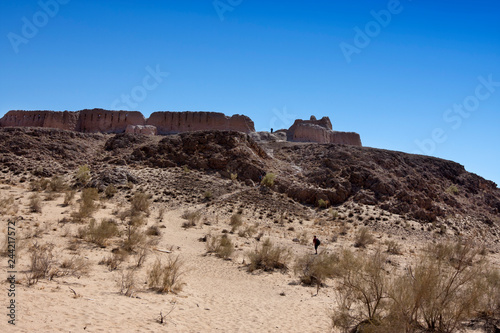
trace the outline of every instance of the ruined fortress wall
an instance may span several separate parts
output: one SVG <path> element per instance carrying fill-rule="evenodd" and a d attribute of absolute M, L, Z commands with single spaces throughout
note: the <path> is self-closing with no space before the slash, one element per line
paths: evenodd
<path fill-rule="evenodd" d="M 202 130 L 233 130 L 248 133 L 255 131 L 253 122 L 249 117 L 242 115 L 234 115 L 230 117 L 226 116 L 222 113 L 212 112 L 170 112 L 154 112 L 149 118 L 146 123 L 148 125 L 156 126 L 159 134 L 170 134 Z"/>
<path fill-rule="evenodd" d="M 50 111 L 9 111 L 0 121 L 0 127 L 12 126 L 17 127 L 48 127 L 90 133 L 125 133 L 128 126 L 143 126 L 147 125 L 157 127 L 158 134 L 167 134 L 203 130 L 233 130 L 248 133 L 255 131 L 253 122 L 249 117 L 242 115 L 226 116 L 222 113 L 212 112 L 154 112 L 147 121 L 139 111 L 112 111 L 100 109 L 87 109 L 73 112 L 66 111 L 62 112 Z M 153 132 L 149 129 L 144 132 Z"/>
<path fill-rule="evenodd" d="M 359 134 L 354 132 L 342 132 L 334 131 L 330 134 L 331 138 L 329 142 L 334 143 L 352 145 L 361 147 L 362 145 L 361 139 Z"/>
<path fill-rule="evenodd" d="M 0 127 L 46 127 L 76 131 L 79 117 L 79 112 L 75 112 L 65 111 L 61 112 L 49 111 L 29 111 L 13 110 L 6 113 L 0 120 Z"/>
<path fill-rule="evenodd" d="M 100 109 L 87 109 L 79 112 L 80 114 L 77 130 L 81 132 L 90 133 L 122 133 L 126 131 L 127 126 L 132 125 L 145 125 L 145 118 L 139 111 L 112 111 Z"/>
<path fill-rule="evenodd" d="M 287 131 L 287 141 L 304 142 L 327 143 L 335 143 L 362 146 L 359 134 L 351 132 L 344 132 L 332 131 L 332 126 L 328 117 L 324 117 L 318 120 L 312 115 L 310 120 L 305 120 L 297 119 L 294 123 Z"/>

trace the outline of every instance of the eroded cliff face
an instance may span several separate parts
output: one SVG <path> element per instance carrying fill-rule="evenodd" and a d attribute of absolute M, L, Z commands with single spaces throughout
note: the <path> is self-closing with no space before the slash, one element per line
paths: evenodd
<path fill-rule="evenodd" d="M 310 120 L 305 120 L 297 119 L 291 127 L 287 131 L 287 141 L 304 142 L 329 143 L 347 144 L 357 146 L 362 146 L 360 135 L 353 132 L 341 132 L 332 130 L 332 125 L 328 117 L 324 117 L 318 120 L 313 116 L 311 116 Z"/>
<path fill-rule="evenodd" d="M 230 117 L 227 116 L 222 113 L 212 112 L 185 112 L 156 112 L 152 114 L 145 124 L 149 125 L 156 126 L 160 135 L 203 130 L 233 130 L 246 133 L 254 132 L 255 130 L 253 121 L 249 117 L 242 115 L 234 115 Z"/>

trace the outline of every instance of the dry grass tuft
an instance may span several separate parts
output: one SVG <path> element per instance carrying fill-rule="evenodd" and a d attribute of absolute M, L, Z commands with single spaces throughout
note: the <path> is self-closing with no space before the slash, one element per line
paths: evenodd
<path fill-rule="evenodd" d="M 161 293 L 176 293 L 180 292 L 185 284 L 182 280 L 182 277 L 184 273 L 183 265 L 184 265 L 179 256 L 175 257 L 169 257 L 166 264 L 162 264 L 161 260 L 158 258 L 149 272 L 148 277 L 148 283 L 149 287 Z"/>
<path fill-rule="evenodd" d="M 30 199 L 29 204 L 29 206 L 30 212 L 37 213 L 41 213 L 42 210 L 41 201 L 40 195 L 38 193 L 34 193 L 28 198 Z"/>
<path fill-rule="evenodd" d="M 185 211 L 181 217 L 184 219 L 188 220 L 182 224 L 182 227 L 187 229 L 195 226 L 198 224 L 202 216 L 201 213 L 201 211 L 196 211 L 188 212 L 190 211 Z"/>
<path fill-rule="evenodd" d="M 103 248 L 107 246 L 108 239 L 119 235 L 118 227 L 115 221 L 111 219 L 103 219 L 98 225 L 95 220 L 92 219 L 87 227 L 80 228 L 78 233 L 79 237 L 95 244 Z"/>
<path fill-rule="evenodd" d="M 221 236 L 210 236 L 206 244 L 207 253 L 215 253 L 219 257 L 224 259 L 228 259 L 234 252 L 234 245 L 228 236 L 225 234 Z"/>
<path fill-rule="evenodd" d="M 287 248 L 279 246 L 275 246 L 269 239 L 266 239 L 259 248 L 258 246 L 255 251 L 248 253 L 248 256 L 250 260 L 250 263 L 248 267 L 248 271 L 251 272 L 256 270 L 261 269 L 265 271 L 270 271 L 279 270 L 286 271 L 288 268 L 288 263 L 291 258 L 291 252 Z"/>
<path fill-rule="evenodd" d="M 355 240 L 354 247 L 361 248 L 366 248 L 367 245 L 375 243 L 375 239 L 367 227 L 361 227 L 355 237 Z"/>
<path fill-rule="evenodd" d="M 323 286 L 326 279 L 331 278 L 338 275 L 337 268 L 337 264 L 339 260 L 338 256 L 335 254 L 328 254 L 323 251 L 316 255 L 306 254 L 296 259 L 294 270 L 295 274 L 298 275 L 302 284 L 311 286 L 316 285 L 318 289 Z"/>

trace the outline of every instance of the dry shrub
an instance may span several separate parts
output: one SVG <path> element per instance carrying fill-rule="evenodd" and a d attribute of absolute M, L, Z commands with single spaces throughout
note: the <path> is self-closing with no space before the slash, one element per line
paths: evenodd
<path fill-rule="evenodd" d="M 117 192 L 117 188 L 112 184 L 111 184 L 107 186 L 104 192 L 106 198 L 112 198 Z"/>
<path fill-rule="evenodd" d="M 409 268 L 406 274 L 396 279 L 390 291 L 390 297 L 393 302 L 389 317 L 393 323 L 397 323 L 401 326 L 409 327 L 415 330 L 421 328 L 426 331 L 437 332 L 456 332 L 464 320 L 471 319 L 482 306 L 481 300 L 485 294 L 484 285 L 481 281 L 485 275 L 485 266 L 483 258 L 478 258 L 479 251 L 473 248 L 470 243 L 459 242 L 455 244 L 449 243 L 429 246 L 426 252 L 415 266 Z"/>
<path fill-rule="evenodd" d="M 98 225 L 95 220 L 91 219 L 88 226 L 83 228 L 79 228 L 79 237 L 84 239 L 89 242 L 91 242 L 101 247 L 106 247 L 109 238 L 119 235 L 118 227 L 115 221 L 111 219 L 103 219 Z"/>
<path fill-rule="evenodd" d="M 81 165 L 83 166 L 79 166 L 75 176 L 77 185 L 84 186 L 89 182 L 91 177 L 90 173 L 90 169 L 88 165 Z"/>
<path fill-rule="evenodd" d="M 65 193 L 63 205 L 65 207 L 70 206 L 75 196 L 76 192 L 77 191 L 71 190 L 67 191 Z"/>
<path fill-rule="evenodd" d="M 162 222 L 164 214 L 165 214 L 165 210 L 166 210 L 164 206 L 161 206 L 158 211 L 158 215 L 157 218 L 159 222 Z"/>
<path fill-rule="evenodd" d="M 0 215 L 14 215 L 16 214 L 18 210 L 18 206 L 15 204 L 15 200 L 13 196 L 10 196 L 7 198 L 0 197 Z"/>
<path fill-rule="evenodd" d="M 97 263 L 100 265 L 106 265 L 110 271 L 111 271 L 117 270 L 121 263 L 125 261 L 128 255 L 127 251 L 121 250 L 116 250 L 111 256 L 103 258 Z"/>
<path fill-rule="evenodd" d="M 234 252 L 234 245 L 228 236 L 225 234 L 221 236 L 210 236 L 206 244 L 207 253 L 215 253 L 219 257 L 224 259 L 228 259 Z"/>
<path fill-rule="evenodd" d="M 344 332 L 372 332 L 381 322 L 381 314 L 385 304 L 383 301 L 387 296 L 387 288 L 388 280 L 384 268 L 385 257 L 378 250 L 372 255 L 368 256 L 364 253 L 360 254 L 352 252 L 348 250 L 344 250 L 339 257 L 339 260 L 335 269 L 340 278 L 337 290 L 337 299 L 338 305 L 334 310 L 331 317 L 333 326 L 339 328 Z"/>
<path fill-rule="evenodd" d="M 54 245 L 50 243 L 41 245 L 36 242 L 27 250 L 30 254 L 30 261 L 29 272 L 27 273 L 27 277 L 28 285 L 32 285 L 36 283 L 41 279 L 48 277 L 51 277 L 51 270 L 53 266 L 54 262 L 52 251 L 54 247 Z"/>
<path fill-rule="evenodd" d="M 196 226 L 197 224 L 200 220 L 202 216 L 201 213 L 201 211 L 196 211 L 188 212 L 190 211 L 185 211 L 181 217 L 184 219 L 188 220 L 182 224 L 182 227 L 187 229 L 188 228 Z"/>
<path fill-rule="evenodd" d="M 234 214 L 233 214 L 230 219 L 230 226 L 232 227 L 231 231 L 234 232 L 243 224 L 242 219 L 242 214 L 238 213 Z"/>
<path fill-rule="evenodd" d="M 284 271 L 288 270 L 288 263 L 291 257 L 291 253 L 288 248 L 273 245 L 270 239 L 266 239 L 259 248 L 258 246 L 255 251 L 248 253 L 248 256 L 250 260 L 250 263 L 248 267 L 248 271 L 251 272 L 256 270 L 261 269 L 265 271 L 273 271 L 277 269 Z"/>
<path fill-rule="evenodd" d="M 366 248 L 367 245 L 375 243 L 375 239 L 367 227 L 361 227 L 355 237 L 355 241 L 354 246 L 360 248 Z"/>
<path fill-rule="evenodd" d="M 50 182 L 49 180 L 45 178 L 43 178 L 39 179 L 30 181 L 30 190 L 34 192 L 36 192 L 45 191 L 48 187 Z"/>
<path fill-rule="evenodd" d="M 120 294 L 124 295 L 128 297 L 132 297 L 137 288 L 136 284 L 135 275 L 135 270 L 130 270 L 126 273 L 122 272 L 121 275 L 121 279 L 119 283 L 120 293 Z"/>
<path fill-rule="evenodd" d="M 148 194 L 141 192 L 135 192 L 131 200 L 131 216 L 140 215 L 138 214 L 143 213 L 147 216 L 149 216 L 150 210 L 149 212 L 150 204 L 150 197 Z"/>
<path fill-rule="evenodd" d="M 59 265 L 62 270 L 61 274 L 66 275 L 70 275 L 75 276 L 79 278 L 84 275 L 88 275 L 90 265 L 83 257 L 77 256 L 73 256 L 72 258 L 66 259 Z"/>
<path fill-rule="evenodd" d="M 391 240 L 389 240 L 385 242 L 385 245 L 387 245 L 387 249 L 386 252 L 393 255 L 402 255 L 402 251 L 400 246 L 399 243 L 396 242 Z"/>
<path fill-rule="evenodd" d="M 296 259 L 294 270 L 295 274 L 299 276 L 301 283 L 311 286 L 316 285 L 318 289 L 323 285 L 326 279 L 332 278 L 338 274 L 336 268 L 339 260 L 337 254 L 328 254 L 323 251 L 316 255 L 306 254 Z"/>
<path fill-rule="evenodd" d="M 122 246 L 123 249 L 128 252 L 135 252 L 136 248 L 140 247 L 144 245 L 145 245 L 145 237 L 144 233 L 138 228 L 133 226 L 129 226 L 127 230 L 127 238 L 123 241 Z"/>
<path fill-rule="evenodd" d="M 253 236 L 257 231 L 257 227 L 255 226 L 247 226 L 244 228 L 239 230 L 238 235 L 240 237 L 248 238 Z"/>
<path fill-rule="evenodd" d="M 33 193 L 29 198 L 29 206 L 30 212 L 37 213 L 41 213 L 42 210 L 41 201 L 40 195 L 37 193 Z"/>
<path fill-rule="evenodd" d="M 500 320 L 500 270 L 496 269 L 492 270 L 488 270 L 484 275 L 484 285 L 483 289 L 484 293 L 483 296 L 482 305 L 481 316 L 485 318 Z"/>
<path fill-rule="evenodd" d="M 180 292 L 185 284 L 182 280 L 182 276 L 184 273 L 183 265 L 184 265 L 179 256 L 175 257 L 169 257 L 166 264 L 162 264 L 161 260 L 159 259 L 156 260 L 148 275 L 148 283 L 149 287 L 161 293 L 176 293 Z"/>
<path fill-rule="evenodd" d="M 54 192 L 59 193 L 64 191 L 67 187 L 62 177 L 55 175 L 50 179 L 50 180 L 48 184 L 47 189 L 50 192 Z"/>
<path fill-rule="evenodd" d="M 160 227 L 158 225 L 155 225 L 148 227 L 145 233 L 149 236 L 160 236 L 161 234 Z"/>
<path fill-rule="evenodd" d="M 81 222 L 84 218 L 90 218 L 97 210 L 97 206 L 94 201 L 98 199 L 98 192 L 96 188 L 87 188 L 82 190 L 81 198 L 79 207 L 78 211 L 72 214 L 73 221 L 77 222 Z"/>

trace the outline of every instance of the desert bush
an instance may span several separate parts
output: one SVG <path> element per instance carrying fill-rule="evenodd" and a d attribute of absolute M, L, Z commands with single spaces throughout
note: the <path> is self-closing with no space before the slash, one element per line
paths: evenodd
<path fill-rule="evenodd" d="M 454 194 L 455 195 L 459 193 L 459 190 L 457 186 L 455 185 L 451 185 L 451 187 L 450 185 L 446 191 L 447 192 L 451 194 Z"/>
<path fill-rule="evenodd" d="M 98 198 L 98 192 L 96 188 L 86 188 L 82 190 L 82 192 L 79 206 L 79 210 L 71 214 L 73 221 L 78 222 L 82 221 L 83 219 L 91 217 L 97 209 L 95 202 Z"/>
<path fill-rule="evenodd" d="M 257 247 L 255 251 L 248 253 L 248 256 L 250 260 L 250 263 L 248 267 L 248 271 L 251 272 L 256 270 L 261 269 L 265 271 L 273 271 L 277 269 L 284 271 L 288 270 L 288 263 L 291 257 L 291 253 L 286 247 L 276 246 L 267 238 L 261 245 Z"/>
<path fill-rule="evenodd" d="M 127 229 L 127 236 L 125 240 L 123 241 L 122 246 L 123 249 L 128 252 L 134 252 L 136 249 L 138 247 L 145 244 L 145 237 L 144 233 L 141 232 L 139 228 L 132 226 L 129 225 Z"/>
<path fill-rule="evenodd" d="M 80 166 L 79 166 L 75 176 L 77 184 L 78 185 L 84 186 L 89 182 L 91 177 L 90 173 L 90 169 L 88 165 L 82 165 Z"/>
<path fill-rule="evenodd" d="M 208 201 L 208 200 L 212 199 L 213 195 L 211 191 L 205 191 L 204 194 L 204 199 Z"/>
<path fill-rule="evenodd" d="M 456 332 L 464 321 L 472 318 L 481 307 L 481 301 L 485 292 L 484 285 L 481 280 L 485 275 L 484 259 L 478 257 L 478 251 L 468 243 L 459 242 L 455 244 L 449 243 L 429 246 L 416 264 L 408 269 L 406 274 L 397 278 L 393 284 L 389 293 L 392 304 L 389 314 L 388 319 L 414 330 L 420 329 L 429 332 L 440 332 L 447 333 Z"/>
<path fill-rule="evenodd" d="M 65 259 L 60 265 L 62 275 L 70 275 L 75 276 L 79 278 L 84 275 L 88 275 L 90 265 L 83 257 L 77 256 L 73 256 L 73 257 Z"/>
<path fill-rule="evenodd" d="M 236 181 L 238 177 L 238 174 L 236 173 L 230 173 L 230 178 L 232 181 Z"/>
<path fill-rule="evenodd" d="M 161 260 L 157 259 L 153 266 L 148 274 L 148 283 L 149 287 L 161 293 L 176 293 L 180 292 L 185 284 L 182 280 L 182 277 L 184 273 L 184 265 L 179 256 L 175 257 L 169 257 L 166 264 L 162 264 Z"/>
<path fill-rule="evenodd" d="M 29 198 L 29 208 L 31 212 L 36 213 L 41 213 L 42 210 L 41 201 L 40 195 L 37 193 L 33 193 Z"/>
<path fill-rule="evenodd" d="M 96 219 L 91 219 L 88 226 L 83 228 L 79 228 L 79 237 L 84 239 L 97 245 L 101 247 L 106 247 L 109 238 L 119 235 L 118 227 L 115 221 L 111 219 L 103 219 L 98 225 L 95 220 Z"/>
<path fill-rule="evenodd" d="M 116 194 L 118 190 L 117 189 L 113 184 L 109 184 L 105 189 L 104 194 L 107 199 L 111 198 Z"/>
<path fill-rule="evenodd" d="M 232 227 L 231 231 L 234 232 L 243 224 L 242 219 L 242 214 L 238 213 L 234 214 L 233 214 L 230 219 L 230 226 Z"/>
<path fill-rule="evenodd" d="M 380 251 L 376 251 L 373 255 L 368 256 L 364 253 L 358 254 L 345 249 L 339 257 L 337 265 L 335 269 L 339 277 L 339 285 L 336 291 L 338 296 L 337 301 L 338 303 L 331 316 L 333 326 L 340 328 L 345 332 L 349 331 L 358 332 L 372 332 L 381 322 L 381 314 L 385 304 L 383 301 L 387 296 L 388 279 L 384 269 L 385 258 Z"/>
<path fill-rule="evenodd" d="M 15 204 L 15 200 L 13 196 L 10 196 L 6 198 L 0 197 L 0 215 L 14 215 L 16 214 L 18 210 L 18 206 Z"/>
<path fill-rule="evenodd" d="M 248 225 L 244 228 L 239 230 L 238 232 L 238 236 L 241 237 L 248 238 L 253 236 L 257 231 L 257 227 L 255 226 L 248 226 Z"/>
<path fill-rule="evenodd" d="M 266 174 L 261 181 L 261 185 L 271 188 L 273 187 L 275 182 L 276 176 L 274 173 L 266 173 Z"/>
<path fill-rule="evenodd" d="M 48 185 L 48 189 L 50 192 L 54 192 L 58 193 L 63 192 L 66 188 L 67 187 L 65 183 L 64 182 L 63 178 L 57 175 L 54 175 L 50 180 Z"/>
<path fill-rule="evenodd" d="M 361 227 L 357 233 L 355 237 L 355 241 L 354 246 L 360 248 L 366 248 L 367 245 L 375 243 L 375 239 L 367 227 Z"/>
<path fill-rule="evenodd" d="M 484 279 L 483 296 L 481 308 L 481 316 L 487 318 L 495 318 L 496 320 L 500 320 L 500 269 L 493 269 L 485 271 L 483 278 Z"/>
<path fill-rule="evenodd" d="M 72 202 L 75 196 L 76 192 L 77 191 L 71 190 L 67 191 L 65 193 L 64 199 L 63 206 L 66 206 L 64 207 L 71 205 Z"/>
<path fill-rule="evenodd" d="M 215 253 L 219 257 L 224 259 L 228 259 L 234 252 L 234 246 L 232 242 L 228 236 L 225 234 L 221 236 L 211 236 L 208 240 L 206 244 L 207 253 Z"/>
<path fill-rule="evenodd" d="M 30 190 L 34 192 L 36 192 L 45 191 L 48 187 L 50 182 L 51 181 L 45 178 L 41 178 L 39 179 L 31 180 L 30 183 Z"/>
<path fill-rule="evenodd" d="M 187 229 L 188 228 L 196 226 L 197 224 L 200 220 L 202 216 L 200 211 L 196 211 L 188 212 L 190 211 L 185 211 L 182 216 L 182 218 L 188 220 L 182 224 L 182 227 Z"/>
<path fill-rule="evenodd" d="M 400 246 L 399 243 L 396 242 L 391 240 L 389 240 L 385 242 L 385 245 L 387 245 L 387 249 L 386 252 L 393 255 L 402 255 L 402 251 Z"/>
<path fill-rule="evenodd" d="M 145 233 L 146 235 L 151 236 L 160 236 L 161 234 L 161 232 L 159 226 L 155 225 L 153 226 L 148 227 Z"/>
<path fill-rule="evenodd" d="M 329 278 L 332 278 L 338 274 L 336 270 L 338 261 L 338 256 L 335 254 L 328 254 L 323 251 L 317 255 L 305 254 L 297 258 L 295 263 L 294 270 L 295 274 L 299 276 L 301 283 L 309 286 L 316 285 L 318 289 L 323 285 L 325 280 Z"/>
<path fill-rule="evenodd" d="M 320 198 L 317 202 L 317 205 L 318 207 L 323 209 L 328 207 L 329 203 L 328 201 L 321 199 Z"/>
<path fill-rule="evenodd" d="M 100 265 L 106 265 L 110 271 L 115 271 L 113 270 L 119 269 L 118 268 L 122 262 L 124 262 L 128 255 L 129 254 L 125 251 L 123 250 L 119 250 L 114 252 L 111 256 L 107 257 L 103 257 L 98 263 Z"/>
<path fill-rule="evenodd" d="M 50 243 L 41 245 L 36 242 L 28 249 L 30 256 L 30 261 L 29 272 L 27 273 L 27 277 L 28 285 L 32 285 L 38 282 L 39 280 L 50 276 L 51 271 L 54 261 L 52 252 L 54 245 Z"/>
<path fill-rule="evenodd" d="M 140 191 L 136 192 L 135 192 L 131 200 L 131 214 L 132 216 L 141 214 L 142 213 L 146 214 L 146 216 L 149 216 L 150 200 L 150 196 L 143 192 L 138 192 Z"/>
<path fill-rule="evenodd" d="M 124 295 L 128 297 L 132 297 L 133 293 L 135 292 L 137 287 L 136 284 L 135 274 L 135 270 L 130 270 L 126 273 L 125 274 L 122 270 L 121 276 L 120 283 L 119 281 L 120 294 Z"/>
<path fill-rule="evenodd" d="M 162 206 L 158 209 L 158 213 L 157 220 L 160 222 L 162 222 L 164 214 L 165 214 L 165 208 L 166 207 Z"/>

